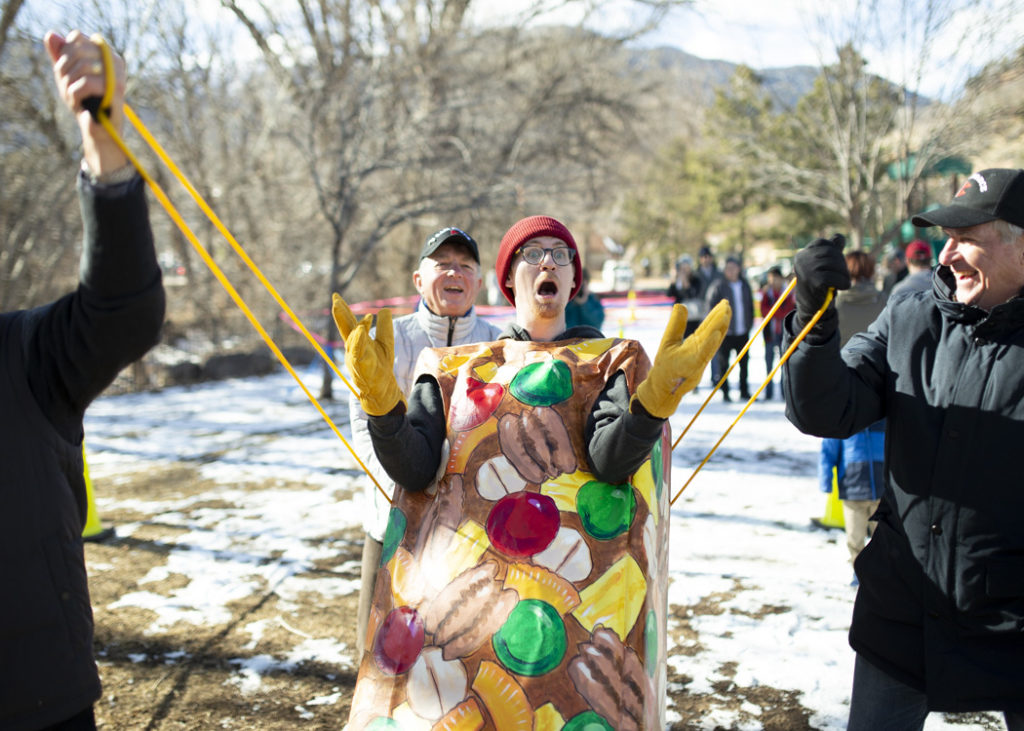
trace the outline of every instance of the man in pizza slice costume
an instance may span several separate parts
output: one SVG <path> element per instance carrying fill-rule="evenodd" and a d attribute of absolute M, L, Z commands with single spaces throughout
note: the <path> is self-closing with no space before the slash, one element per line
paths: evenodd
<path fill-rule="evenodd" d="M 518 221 L 504 236 L 497 258 L 498 281 L 517 314 L 497 342 L 422 351 L 416 382 L 407 404 L 393 379 L 390 312 L 381 310 L 373 338 L 369 316 L 358 322 L 337 294 L 333 314 L 346 343 L 346 362 L 367 415 L 375 453 L 397 484 L 348 729 L 430 731 L 463 729 L 599 731 L 664 728 L 666 671 L 665 649 L 670 446 L 668 420 L 682 396 L 696 386 L 729 325 L 729 304 L 721 302 L 685 342 L 686 309 L 675 305 L 653 365 L 637 341 L 606 338 L 592 326 L 565 328 L 564 306 L 579 288 L 581 268 L 574 238 L 560 222 L 542 215 Z"/>

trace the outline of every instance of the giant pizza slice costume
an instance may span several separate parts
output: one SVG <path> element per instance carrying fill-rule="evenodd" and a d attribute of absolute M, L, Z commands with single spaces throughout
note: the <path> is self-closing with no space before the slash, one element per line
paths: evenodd
<path fill-rule="evenodd" d="M 607 484 L 588 472 L 583 430 L 591 408 L 612 374 L 624 372 L 631 394 L 650 369 L 648 358 L 636 340 L 605 339 L 542 343 L 511 340 L 423 351 L 417 369 L 437 379 L 446 411 L 447 439 L 437 483 L 423 493 L 396 490 L 348 729 L 423 731 L 490 729 L 502 731 L 591 731 L 665 728 L 666 610 L 670 444 L 667 423 L 648 460 L 623 484 Z"/>

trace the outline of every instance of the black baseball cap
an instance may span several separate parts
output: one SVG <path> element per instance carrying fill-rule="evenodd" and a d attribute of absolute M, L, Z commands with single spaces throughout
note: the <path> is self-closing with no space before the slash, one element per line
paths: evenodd
<path fill-rule="evenodd" d="M 452 227 L 446 227 L 432 234 L 427 240 L 420 254 L 420 260 L 429 256 L 444 244 L 449 242 L 462 245 L 469 251 L 476 262 L 480 265 L 480 258 L 477 243 L 471 236 L 460 229 Z"/>
<path fill-rule="evenodd" d="M 912 223 L 917 227 L 936 226 L 947 228 L 967 228 L 998 219 L 1020 226 L 1024 226 L 1024 170 L 995 168 L 980 171 L 972 174 L 958 191 L 949 205 L 922 212 L 912 217 Z"/>

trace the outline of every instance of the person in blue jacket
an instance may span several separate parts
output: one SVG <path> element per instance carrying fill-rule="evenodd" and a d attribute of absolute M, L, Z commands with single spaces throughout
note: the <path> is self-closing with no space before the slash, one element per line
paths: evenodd
<path fill-rule="evenodd" d="M 823 492 L 828 493 L 832 490 L 834 476 L 838 487 L 839 499 L 842 503 L 846 543 L 852 566 L 874 529 L 874 522 L 870 520 L 878 506 L 884 484 L 884 458 L 885 420 L 883 419 L 845 439 L 823 438 L 820 450 L 819 472 L 820 486 Z M 852 585 L 857 585 L 857 578 L 854 572 Z"/>

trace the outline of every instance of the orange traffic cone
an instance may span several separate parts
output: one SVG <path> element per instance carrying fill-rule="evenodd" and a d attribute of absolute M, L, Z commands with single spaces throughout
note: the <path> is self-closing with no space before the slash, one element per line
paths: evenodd
<path fill-rule="evenodd" d="M 112 536 L 115 531 L 111 528 L 103 528 L 96 509 L 93 489 L 87 462 L 85 458 L 85 449 L 83 444 L 83 457 L 84 477 L 86 485 L 87 503 L 87 519 L 82 533 L 83 541 L 101 542 Z"/>

